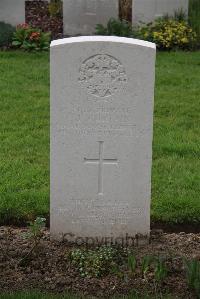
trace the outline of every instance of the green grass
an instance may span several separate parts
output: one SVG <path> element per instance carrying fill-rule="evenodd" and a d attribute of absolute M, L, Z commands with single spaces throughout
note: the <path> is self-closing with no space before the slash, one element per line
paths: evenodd
<path fill-rule="evenodd" d="M 200 97 L 200 52 L 190 53 L 182 53 L 159 53 L 157 63 L 156 82 L 155 105 L 154 131 L 153 160 L 152 195 L 153 199 L 152 208 L 152 219 L 168 222 L 178 223 L 189 222 L 191 223 L 200 221 L 200 107 L 199 103 Z"/>
<path fill-rule="evenodd" d="M 48 54 L 32 54 L 16 52 L 6 53 L 0 52 L 0 137 L 1 141 L 0 154 L 0 222 L 3 223 L 11 219 L 28 219 L 34 215 L 47 214 L 49 209 L 49 71 Z"/>
<path fill-rule="evenodd" d="M 15 222 L 30 219 L 40 215 L 45 216 L 49 214 L 49 61 L 48 54 L 35 54 L 15 52 L 0 52 L 0 136 L 1 140 L 0 153 L 0 224 Z M 158 53 L 156 75 L 155 111 L 154 130 L 152 188 L 152 220 L 173 223 L 191 223 L 200 222 L 200 158 L 199 154 L 200 146 L 200 107 L 199 103 L 200 93 L 200 52 L 187 53 L 179 52 L 171 53 Z"/>

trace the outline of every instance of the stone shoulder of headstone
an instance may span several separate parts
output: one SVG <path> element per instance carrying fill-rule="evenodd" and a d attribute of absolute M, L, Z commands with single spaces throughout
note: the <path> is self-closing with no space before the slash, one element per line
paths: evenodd
<path fill-rule="evenodd" d="M 51 47 L 59 46 L 67 44 L 79 43 L 86 42 L 108 42 L 128 44 L 132 45 L 141 46 L 149 48 L 156 49 L 156 47 L 155 43 L 150 42 L 142 40 L 130 38 L 113 36 L 81 36 L 77 37 L 73 37 L 55 40 L 54 39 L 51 43 Z"/>

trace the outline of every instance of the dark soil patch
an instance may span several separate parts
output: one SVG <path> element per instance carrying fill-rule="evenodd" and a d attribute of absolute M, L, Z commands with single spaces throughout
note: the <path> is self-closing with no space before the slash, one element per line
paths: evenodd
<path fill-rule="evenodd" d="M 158 231 L 151 234 L 151 241 L 149 245 L 134 248 L 134 253 L 138 261 L 138 265 L 135 273 L 131 274 L 128 268 L 124 267 L 121 273 L 110 274 L 101 278 L 82 278 L 77 268 L 71 262 L 69 258 L 69 253 L 76 247 L 66 243 L 60 242 L 50 241 L 49 231 L 45 230 L 39 246 L 36 251 L 35 249 L 26 261 L 24 258 L 31 249 L 34 243 L 29 239 L 23 237 L 28 230 L 27 228 L 18 228 L 0 227 L 0 293 L 28 290 L 40 290 L 44 292 L 62 293 L 68 291 L 74 293 L 101 297 L 106 298 L 113 295 L 127 294 L 133 291 L 143 294 L 155 295 L 155 285 L 152 273 L 151 274 L 150 270 L 145 280 L 141 272 L 141 259 L 146 255 L 165 256 L 168 269 L 168 275 L 157 292 L 162 291 L 162 294 L 171 294 L 173 298 L 196 298 L 194 293 L 188 289 L 183 264 L 183 257 L 200 259 L 200 234 L 173 233 L 169 234 Z"/>
<path fill-rule="evenodd" d="M 185 223 L 179 224 L 181 223 L 173 224 L 173 223 L 171 224 L 163 222 L 154 222 L 152 223 L 151 224 L 151 228 L 154 229 L 162 229 L 164 232 L 169 233 L 177 233 L 181 232 L 190 233 L 200 233 L 200 223 Z"/>

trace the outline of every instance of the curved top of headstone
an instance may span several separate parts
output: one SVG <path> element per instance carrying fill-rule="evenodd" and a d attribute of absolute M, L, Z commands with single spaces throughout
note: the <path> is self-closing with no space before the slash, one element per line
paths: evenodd
<path fill-rule="evenodd" d="M 122 37 L 112 36 L 80 36 L 78 37 L 74 37 L 61 39 L 55 40 L 51 42 L 51 47 L 59 46 L 62 45 L 75 43 L 90 42 L 107 42 L 120 43 L 133 45 L 145 47 L 149 48 L 156 49 L 156 45 L 153 43 L 142 40 L 135 39 L 131 38 Z"/>

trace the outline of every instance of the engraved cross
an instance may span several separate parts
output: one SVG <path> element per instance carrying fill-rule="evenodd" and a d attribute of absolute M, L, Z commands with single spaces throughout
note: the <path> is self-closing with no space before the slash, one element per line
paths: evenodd
<path fill-rule="evenodd" d="M 84 162 L 87 164 L 91 164 L 98 165 L 98 195 L 103 195 L 103 168 L 104 164 L 114 165 L 118 165 L 118 160 L 116 159 L 105 159 L 103 158 L 104 154 L 104 143 L 103 141 L 99 141 L 99 155 L 98 159 L 90 159 L 84 158 Z"/>

